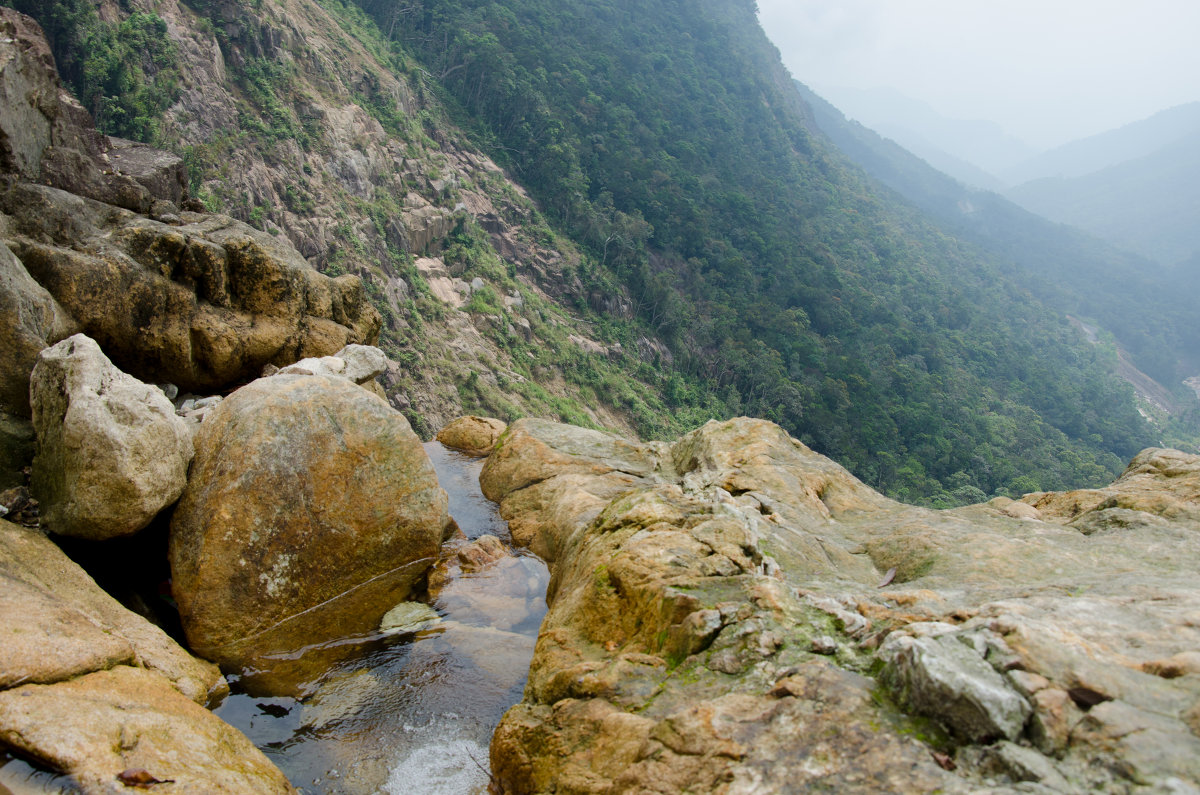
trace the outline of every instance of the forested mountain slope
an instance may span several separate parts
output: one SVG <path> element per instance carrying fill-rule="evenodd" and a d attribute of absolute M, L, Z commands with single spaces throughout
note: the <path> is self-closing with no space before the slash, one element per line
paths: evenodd
<path fill-rule="evenodd" d="M 977 500 L 988 494 L 1107 483 L 1131 454 L 1156 440 L 1122 384 L 1061 314 L 1040 301 L 1038 287 L 1005 263 L 964 244 L 855 170 L 824 139 L 755 18 L 754 4 L 737 0 L 668 0 L 660 3 L 427 0 L 360 0 L 370 20 L 340 1 L 124 0 L 88 17 L 82 0 L 14 1 L 53 30 L 60 60 L 83 62 L 74 83 L 110 130 L 148 137 L 189 157 L 195 193 L 213 206 L 290 237 L 320 269 L 363 274 L 388 321 L 385 342 L 402 365 L 388 389 L 419 426 L 430 427 L 457 409 L 541 414 L 665 435 L 712 415 L 754 414 L 775 420 L 876 487 L 907 500 L 947 503 Z M 153 46 L 90 46 L 121 26 L 159 32 Z M 108 77 L 149 93 L 105 88 Z"/>
<path fill-rule="evenodd" d="M 811 128 L 811 117 L 758 25 L 750 2 L 615 3 L 425 2 L 393 27 L 388 4 L 363 0 L 365 8 L 418 55 L 442 81 L 476 129 L 553 217 L 620 276 L 642 308 L 642 318 L 668 339 L 680 371 L 713 384 L 739 410 L 775 418 L 870 481 L 911 497 L 973 484 L 990 493 L 1028 472 L 1039 482 L 1113 464 L 1107 453 L 1149 439 L 1124 387 L 1112 381 L 1061 318 L 1040 305 L 1025 283 L 960 244 L 850 170 Z M 1007 469 L 1017 459 L 1028 469 Z"/>
<path fill-rule="evenodd" d="M 1115 244 L 1152 258 L 1162 265 L 1172 265 L 1200 250 L 1200 231 L 1195 222 L 1200 210 L 1200 130 L 1196 130 L 1147 155 L 1112 165 L 1084 175 L 1069 177 L 1047 177 L 1024 183 L 1006 191 L 1006 195 L 1023 206 L 1046 217 L 1083 229 Z"/>
<path fill-rule="evenodd" d="M 1182 379 L 1200 371 L 1200 292 L 1146 259 L 1117 249 L 1075 229 L 1057 224 L 1023 209 L 995 193 L 970 188 L 934 168 L 894 142 L 844 117 L 841 112 L 802 84 L 797 84 L 821 129 L 847 157 L 874 177 L 935 217 L 946 232 L 978 246 L 995 262 L 1004 263 L 1029 279 L 1036 279 L 1036 291 L 1043 301 L 1107 331 L 1136 360 L 1137 366 L 1183 397 L 1191 394 L 1182 387 Z"/>

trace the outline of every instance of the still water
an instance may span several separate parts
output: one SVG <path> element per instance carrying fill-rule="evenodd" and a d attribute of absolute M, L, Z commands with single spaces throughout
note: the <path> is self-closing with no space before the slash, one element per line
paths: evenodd
<path fill-rule="evenodd" d="M 230 677 L 234 692 L 215 712 L 248 735 L 303 793 L 371 794 L 442 793 L 450 795 L 485 792 L 488 781 L 488 745 L 492 731 L 506 709 L 521 698 L 536 635 L 546 609 L 544 596 L 549 577 L 545 565 L 535 557 L 517 550 L 478 572 L 463 573 L 449 581 L 430 602 L 442 621 L 422 631 L 360 639 L 364 653 L 329 670 L 303 699 L 253 697 L 237 691 L 237 679 Z M 434 442 L 424 445 L 448 494 L 450 512 L 468 539 L 491 533 L 511 549 L 511 539 L 495 505 L 482 496 L 477 483 L 483 459 L 469 458 Z"/>

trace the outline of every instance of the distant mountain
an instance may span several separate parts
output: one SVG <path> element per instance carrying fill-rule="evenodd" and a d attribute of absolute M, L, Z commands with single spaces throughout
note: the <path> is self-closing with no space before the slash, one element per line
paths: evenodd
<path fill-rule="evenodd" d="M 1045 152 L 1000 173 L 1000 177 L 1010 186 L 1048 177 L 1070 178 L 1083 176 L 1126 161 L 1146 156 L 1200 131 L 1200 102 L 1194 102 L 1164 110 L 1146 119 L 1128 124 L 1117 129 L 1068 143 Z"/>
<path fill-rule="evenodd" d="M 1026 183 L 1006 191 L 1007 196 L 1028 209 L 1057 221 L 1083 229 L 1115 244 L 1152 258 L 1165 265 L 1175 264 L 1200 250 L 1200 133 L 1198 129 L 1146 155 L 1083 175 L 1067 178 L 1045 178 Z"/>
<path fill-rule="evenodd" d="M 981 188 L 998 189 L 1005 184 L 995 175 L 1035 156 L 1036 149 L 1005 132 L 998 124 L 989 121 L 952 119 L 942 115 L 929 105 L 889 89 L 839 89 L 829 89 L 828 96 L 845 114 L 884 136 L 890 138 L 942 171 L 968 184 Z"/>
<path fill-rule="evenodd" d="M 811 108 L 818 128 L 851 160 L 876 179 L 938 219 L 948 233 L 983 250 L 989 257 L 1023 273 L 1033 293 L 1064 311 L 1088 317 L 1115 336 L 1143 370 L 1174 389 L 1182 377 L 1200 369 L 1200 255 L 1166 273 L 1143 258 L 1117 250 L 1095 237 L 1037 216 L 992 192 L 973 189 L 941 172 L 911 152 L 858 123 L 848 120 L 839 110 L 801 83 L 796 86 Z"/>

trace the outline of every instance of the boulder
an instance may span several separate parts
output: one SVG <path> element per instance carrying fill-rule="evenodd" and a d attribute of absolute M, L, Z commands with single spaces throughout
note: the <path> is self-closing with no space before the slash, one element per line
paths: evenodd
<path fill-rule="evenodd" d="M 372 381 L 387 370 L 388 361 L 386 355 L 377 347 L 353 344 L 345 347 L 334 355 L 317 358 L 307 358 L 278 370 L 277 374 L 317 375 L 344 378 L 360 385 Z"/>
<path fill-rule="evenodd" d="M 0 646 L 0 689 L 24 683 L 50 684 L 120 664 L 141 666 L 161 675 L 186 697 L 202 705 L 222 698 L 229 690 L 216 665 L 194 658 L 159 628 L 121 606 L 43 534 L 0 520 L 0 635 L 6 639 Z"/>
<path fill-rule="evenodd" d="M 175 415 L 174 408 L 159 389 L 141 382 L 115 368 L 92 339 L 79 333 L 41 352 L 33 371 L 31 385 L 34 424 L 39 448 L 33 463 L 32 488 L 41 505 L 43 522 L 56 533 L 97 540 L 135 533 L 146 526 L 158 513 L 178 499 L 183 490 L 193 447 L 185 422 Z"/>
<path fill-rule="evenodd" d="M 295 792 L 283 774 L 241 733 L 178 692 L 167 679 L 154 672 L 119 664 L 110 670 L 99 671 L 51 685 L 28 684 L 0 693 L 0 740 L 17 751 L 49 767 L 68 773 L 88 792 L 109 793 L 126 792 L 125 781 L 134 787 L 141 770 L 173 792 L 203 794 L 214 792 L 251 795 Z M 155 783 L 143 780 L 144 787 Z"/>
<path fill-rule="evenodd" d="M 442 428 L 437 435 L 437 440 L 447 447 L 475 456 L 484 456 L 488 455 L 508 425 L 499 419 L 468 415 L 454 420 Z"/>
<path fill-rule="evenodd" d="M 179 225 L 169 225 L 52 188 L 19 183 L 0 193 L 0 208 L 10 214 L 7 242 L 30 273 L 123 370 L 151 383 L 169 382 L 189 391 L 209 392 L 256 377 L 266 364 L 286 365 L 304 357 L 318 357 L 336 353 L 352 343 L 374 343 L 381 327 L 381 317 L 367 301 L 361 280 L 353 275 L 332 279 L 315 271 L 289 243 L 223 216 L 183 213 Z"/>
<path fill-rule="evenodd" d="M 39 351 L 71 335 L 77 331 L 75 322 L 50 294 L 33 279 L 7 246 L 0 244 L 0 339 L 8 340 L 0 352 L 0 411 L 24 417 L 30 416 L 29 378 Z"/>
<path fill-rule="evenodd" d="M 447 497 L 420 442 L 402 415 L 346 379 L 321 376 L 279 375 L 253 382 L 227 397 L 199 428 L 195 439 L 196 451 L 188 486 L 172 518 L 170 548 L 173 588 L 191 648 L 231 669 L 271 669 L 268 657 L 360 633 L 375 632 L 385 611 L 407 598 L 432 563 L 451 522 L 447 514 Z M 269 687 L 292 688 L 298 683 L 281 681 Z"/>

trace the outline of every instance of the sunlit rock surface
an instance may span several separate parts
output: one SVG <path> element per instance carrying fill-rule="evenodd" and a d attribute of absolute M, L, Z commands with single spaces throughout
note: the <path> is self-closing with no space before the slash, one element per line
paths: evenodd
<path fill-rule="evenodd" d="M 196 453 L 187 488 L 172 519 L 170 550 L 174 591 L 190 646 L 199 653 L 228 667 L 280 674 L 263 689 L 283 693 L 315 672 L 280 672 L 304 648 L 374 630 L 385 612 L 408 597 L 436 556 L 449 522 L 446 493 L 439 487 L 431 462 L 402 414 L 347 379 L 318 376 L 280 375 L 256 381 L 228 396 L 201 425 L 195 439 Z"/>
<path fill-rule="evenodd" d="M 707 425 L 671 445 L 637 445 L 590 431 L 533 420 L 515 422 L 484 467 L 483 488 L 500 503 L 516 538 L 552 560 L 551 607 L 538 639 L 524 700 L 507 713 L 491 742 L 492 769 L 503 792 L 667 791 L 792 792 L 824 788 L 841 792 L 920 791 L 1168 791 L 1200 782 L 1200 680 L 1187 665 L 1200 645 L 1200 525 L 1196 520 L 1200 458 L 1173 451 L 1145 451 L 1113 486 L 1077 497 L 1032 494 L 1027 503 L 1041 518 L 990 504 L 939 512 L 898 504 L 881 496 L 766 421 L 740 419 Z M 1097 525 L 1096 512 L 1129 511 Z M 1094 520 L 1084 527 L 1065 525 L 1087 514 Z"/>
<path fill-rule="evenodd" d="M 482 456 L 488 455 L 507 426 L 502 420 L 492 418 L 470 415 L 454 419 L 437 433 L 437 439 L 448 448 L 461 451 L 471 455 Z"/>
<path fill-rule="evenodd" d="M 128 791 L 118 777 L 122 774 L 133 776 L 141 769 L 171 792 L 264 795 L 295 792 L 285 777 L 242 734 L 175 690 L 166 679 L 155 673 L 123 664 L 54 685 L 29 684 L 0 693 L 0 739 L 43 764 L 70 774 L 89 793 L 116 793 Z"/>

